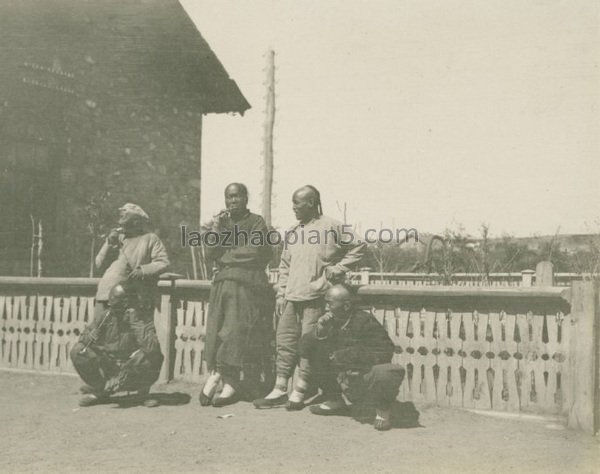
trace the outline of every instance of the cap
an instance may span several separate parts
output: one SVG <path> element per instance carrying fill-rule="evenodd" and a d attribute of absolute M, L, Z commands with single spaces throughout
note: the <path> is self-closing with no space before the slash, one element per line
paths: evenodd
<path fill-rule="evenodd" d="M 127 212 L 132 214 L 137 215 L 149 221 L 149 217 L 147 213 L 139 206 L 135 204 L 131 203 L 126 203 L 121 207 L 117 210 Z"/>

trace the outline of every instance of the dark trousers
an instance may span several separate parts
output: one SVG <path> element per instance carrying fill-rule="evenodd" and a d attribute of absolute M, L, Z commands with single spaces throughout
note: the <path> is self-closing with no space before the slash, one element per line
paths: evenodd
<path fill-rule="evenodd" d="M 359 370 L 348 370 L 332 364 L 329 358 L 329 349 L 318 343 L 313 346 L 309 356 L 312 379 L 323 392 L 324 396 L 330 398 L 340 397 L 342 392 L 351 403 L 365 405 L 384 410 L 390 408 L 391 404 L 395 401 L 406 370 L 400 365 L 389 363 L 380 364 Z"/>
<path fill-rule="evenodd" d="M 154 351 L 148 354 L 141 351 L 137 352 L 132 358 L 122 361 L 115 358 L 101 348 L 93 346 L 85 347 L 84 343 L 78 342 L 72 349 L 70 354 L 73 365 L 84 382 L 99 392 L 105 391 L 147 391 L 154 382 L 158 379 L 163 360 L 162 353 Z"/>
<path fill-rule="evenodd" d="M 322 390 L 325 396 L 333 398 L 343 393 L 352 404 L 359 404 L 371 406 L 378 409 L 389 409 L 392 403 L 396 400 L 404 375 L 404 369 L 398 365 L 389 363 L 372 366 L 367 372 L 363 371 L 323 372 L 311 364 L 313 379 Z"/>

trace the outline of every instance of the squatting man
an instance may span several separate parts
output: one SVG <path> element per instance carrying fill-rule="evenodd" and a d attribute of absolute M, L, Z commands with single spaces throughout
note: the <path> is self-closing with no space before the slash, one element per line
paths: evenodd
<path fill-rule="evenodd" d="M 159 404 L 156 400 L 148 397 L 149 388 L 158 378 L 163 360 L 163 356 L 155 333 L 143 316 L 139 306 L 139 297 L 131 283 L 122 283 L 114 286 L 109 293 L 108 308 L 88 325 L 71 351 L 71 359 L 76 370 L 86 385 L 82 387 L 83 396 L 80 400 L 80 406 L 89 406 L 106 402 L 112 393 L 122 391 L 137 391 L 145 406 L 151 407 Z"/>
<path fill-rule="evenodd" d="M 316 326 L 303 336 L 300 343 L 300 354 L 310 361 L 311 377 L 322 391 L 323 403 L 311 406 L 310 411 L 317 415 L 343 415 L 350 411 L 345 399 L 354 404 L 375 408 L 374 428 L 381 431 L 391 429 L 391 407 L 397 396 L 404 376 L 404 370 L 400 365 L 390 363 L 394 352 L 394 346 L 385 329 L 371 314 L 354 308 L 354 289 L 344 284 L 338 284 L 328 290 L 325 297 L 326 313 L 318 319 Z"/>

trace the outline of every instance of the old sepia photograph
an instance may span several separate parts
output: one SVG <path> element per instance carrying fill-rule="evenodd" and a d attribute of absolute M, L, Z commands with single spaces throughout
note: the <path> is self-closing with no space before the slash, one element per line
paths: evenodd
<path fill-rule="evenodd" d="M 600 461 L 600 2 L 589 0 L 0 0 L 0 473 L 499 473 L 599 473 Z"/>

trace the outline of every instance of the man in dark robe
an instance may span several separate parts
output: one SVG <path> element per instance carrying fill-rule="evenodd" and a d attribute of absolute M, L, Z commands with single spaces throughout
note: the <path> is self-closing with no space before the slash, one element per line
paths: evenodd
<path fill-rule="evenodd" d="M 84 395 L 80 400 L 80 406 L 90 406 L 107 401 L 111 394 L 120 391 L 137 391 L 145 406 L 157 406 L 158 402 L 149 395 L 150 387 L 158 378 L 163 360 L 153 321 L 146 318 L 147 312 L 139 310 L 139 296 L 130 282 L 114 286 L 110 291 L 107 309 L 95 316 L 92 322 L 85 328 L 78 341 L 71 351 L 71 359 L 76 370 L 86 384 L 82 389 Z"/>
<path fill-rule="evenodd" d="M 201 405 L 226 406 L 241 398 L 240 373 L 243 369 L 246 388 L 256 388 L 257 380 L 272 337 L 272 322 L 274 307 L 274 294 L 266 274 L 266 267 L 273 254 L 266 240 L 268 229 L 262 217 L 247 210 L 248 194 L 245 184 L 233 183 L 225 188 L 226 209 L 215 218 L 212 232 L 218 234 L 218 245 L 209 246 L 211 239 L 207 238 L 207 259 L 215 261 L 216 269 L 210 299 L 204 352 L 209 376 L 199 396 Z M 223 386 L 220 396 L 215 396 L 216 388 L 222 380 Z"/>
<path fill-rule="evenodd" d="M 310 407 L 311 413 L 319 415 L 335 415 L 346 414 L 349 410 L 344 397 L 353 404 L 370 406 L 375 409 L 374 427 L 378 430 L 387 430 L 391 428 L 391 407 L 398 394 L 405 372 L 402 366 L 390 363 L 394 350 L 394 345 L 386 331 L 371 314 L 353 308 L 353 289 L 345 285 L 335 285 L 325 294 L 326 313 L 318 319 L 317 325 L 302 337 L 300 347 L 301 355 L 309 359 L 311 366 L 311 377 L 323 392 L 324 402 Z"/>

